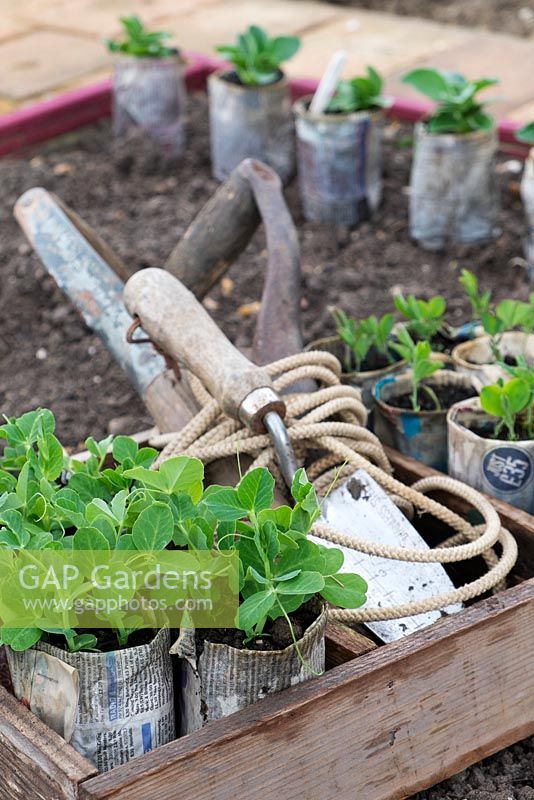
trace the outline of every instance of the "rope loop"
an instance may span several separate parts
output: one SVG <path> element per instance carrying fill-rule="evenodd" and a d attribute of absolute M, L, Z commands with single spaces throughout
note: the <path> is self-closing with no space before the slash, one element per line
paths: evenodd
<path fill-rule="evenodd" d="M 367 414 L 358 389 L 341 384 L 341 365 L 334 355 L 321 351 L 310 351 L 282 359 L 266 366 L 276 390 L 281 393 L 304 379 L 313 379 L 318 385 L 318 391 L 309 393 L 285 393 L 289 437 L 319 494 L 325 494 L 335 477 L 340 479 L 362 467 L 382 487 L 411 519 L 414 509 L 421 513 L 428 513 L 451 528 L 456 533 L 440 546 L 432 549 L 420 549 L 388 546 L 337 531 L 320 521 L 313 526 L 313 534 L 323 539 L 373 556 L 417 563 L 455 563 L 481 556 L 489 568 L 482 577 L 442 595 L 391 607 L 331 610 L 332 618 L 344 622 L 364 622 L 395 619 L 447 608 L 503 586 L 503 582 L 517 560 L 517 545 L 510 533 L 501 527 L 500 519 L 491 503 L 477 491 L 447 476 L 425 478 L 408 487 L 393 477 L 390 463 L 378 438 L 366 428 Z M 205 464 L 237 454 L 248 454 L 252 460 L 251 468 L 266 465 L 280 481 L 273 448 L 268 434 L 253 434 L 238 422 L 227 417 L 197 378 L 188 375 L 191 387 L 201 409 L 181 432 L 155 436 L 150 444 L 163 449 L 155 465 L 173 456 L 181 454 L 197 457 Z M 483 517 L 483 524 L 475 526 L 428 495 L 437 490 L 445 491 L 468 502 Z M 497 543 L 500 555 L 493 550 Z"/>

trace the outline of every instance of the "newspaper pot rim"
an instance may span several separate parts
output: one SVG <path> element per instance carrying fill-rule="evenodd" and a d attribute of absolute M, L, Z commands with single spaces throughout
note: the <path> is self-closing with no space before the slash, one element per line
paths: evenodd
<path fill-rule="evenodd" d="M 285 73 L 280 69 L 280 77 L 275 81 L 268 84 L 257 85 L 253 85 L 237 83 L 225 79 L 224 77 L 235 73 L 235 70 L 223 67 L 208 75 L 208 83 L 216 83 L 224 85 L 229 90 L 237 93 L 256 92 L 272 92 L 281 89 L 285 89 L 289 87 L 289 82 Z"/>
<path fill-rule="evenodd" d="M 494 139 L 498 143 L 498 129 L 495 121 L 490 129 L 482 130 L 477 130 L 464 133 L 456 133 L 446 132 L 442 133 L 430 132 L 428 129 L 428 124 L 426 120 L 421 120 L 415 123 L 414 130 L 414 148 L 417 144 L 417 137 L 424 137 L 428 139 L 433 139 L 453 144 L 461 141 L 475 144 L 481 141 Z"/>
<path fill-rule="evenodd" d="M 449 408 L 416 411 L 411 408 L 407 409 L 392 405 L 380 397 L 384 387 L 393 389 L 392 395 L 397 396 L 412 390 L 411 369 L 407 371 L 397 376 L 387 376 L 378 381 L 373 388 L 373 395 L 374 399 L 386 418 L 394 418 L 401 415 L 406 416 L 437 419 L 441 418 L 445 419 L 448 413 Z M 472 377 L 452 370 L 440 369 L 428 378 L 422 381 L 422 385 L 441 384 L 440 378 L 446 378 L 445 384 L 462 385 L 473 388 L 474 398 L 477 393 Z"/>
<path fill-rule="evenodd" d="M 390 364 L 378 369 L 354 371 L 348 372 L 343 369 L 343 361 L 328 347 L 342 346 L 343 344 L 340 336 L 335 336 L 322 337 L 311 342 L 305 346 L 304 351 L 308 352 L 316 350 L 329 352 L 337 357 L 341 365 L 342 373 L 342 380 L 355 380 L 359 378 L 367 380 L 371 380 L 376 377 L 377 381 L 382 376 L 394 371 L 404 368 L 407 363 L 402 359 L 397 360 Z"/>
<path fill-rule="evenodd" d="M 357 111 L 329 113 L 324 112 L 320 113 L 312 113 L 309 109 L 309 105 L 314 95 L 310 94 L 296 100 L 292 108 L 295 116 L 306 120 L 310 122 L 334 125 L 351 121 L 358 122 L 368 119 L 373 120 L 378 120 L 385 119 L 386 115 L 386 109 L 379 107 Z"/>
<path fill-rule="evenodd" d="M 142 65 L 149 67 L 155 67 L 159 65 L 171 65 L 185 66 L 188 62 L 179 51 L 178 53 L 161 57 L 149 56 L 136 56 L 125 53 L 113 53 L 113 63 L 115 66 L 129 64 L 137 66 Z"/>
<path fill-rule="evenodd" d="M 159 637 L 161 637 L 168 628 L 162 628 L 160 629 L 154 629 L 154 634 L 149 641 L 138 645 L 128 645 L 124 647 L 109 650 L 87 651 L 78 651 L 72 654 L 70 651 L 42 640 L 40 640 L 30 649 L 41 650 L 57 657 L 57 653 L 69 656 L 81 656 L 95 661 L 112 653 L 119 653 L 130 650 L 141 650 L 150 648 Z"/>
<path fill-rule="evenodd" d="M 202 639 L 201 632 L 201 628 L 196 632 L 205 644 L 207 644 L 216 651 L 228 650 L 237 653 L 239 658 L 258 657 L 265 659 L 269 657 L 275 657 L 280 658 L 286 655 L 302 642 L 312 637 L 318 628 L 326 626 L 328 615 L 328 604 L 324 600 L 319 600 L 318 605 L 317 616 L 303 632 L 299 639 L 282 649 L 276 650 L 257 650 L 246 648 L 237 648 L 229 644 L 218 642 L 212 642 L 207 639 Z M 325 635 L 323 629 L 322 639 Z"/>
<path fill-rule="evenodd" d="M 479 396 L 456 403 L 449 408 L 447 414 L 447 424 L 466 439 L 475 442 L 482 441 L 489 442 L 496 447 L 519 447 L 534 444 L 534 439 L 523 439 L 511 441 L 506 439 L 499 439 L 487 437 L 475 432 L 460 418 L 463 412 L 471 414 L 478 419 L 489 422 L 497 420 L 482 409 Z"/>
<path fill-rule="evenodd" d="M 457 344 L 452 350 L 451 356 L 455 365 L 458 369 L 478 371 L 481 367 L 488 366 L 497 366 L 490 349 L 489 344 L 491 339 L 489 335 L 485 334 Z M 534 347 L 534 334 L 528 333 L 521 331 L 505 331 L 500 342 L 513 341 L 523 341 L 526 346 L 530 341 Z M 477 362 L 467 360 L 464 352 L 468 352 L 478 345 L 488 346 L 489 360 Z"/>

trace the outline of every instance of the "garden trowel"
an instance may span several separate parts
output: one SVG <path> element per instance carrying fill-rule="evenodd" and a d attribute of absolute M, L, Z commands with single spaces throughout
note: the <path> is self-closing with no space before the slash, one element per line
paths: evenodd
<path fill-rule="evenodd" d="M 187 288 L 163 270 L 149 269 L 135 274 L 126 284 L 124 297 L 127 310 L 139 320 L 144 331 L 154 343 L 173 359 L 182 363 L 199 378 L 227 415 L 240 421 L 251 430 L 269 432 L 283 477 L 290 486 L 298 464 L 284 423 L 285 405 L 274 389 L 270 377 L 264 369 L 253 364 L 229 342 L 205 310 Z M 386 545 L 429 549 L 423 539 L 375 481 L 364 470 L 359 469 L 329 495 L 322 512 L 324 522 L 350 536 L 363 536 Z M 359 572 L 369 583 L 368 598 L 373 606 L 391 606 L 446 593 L 454 588 L 443 567 L 436 563 L 418 564 L 370 556 L 345 547 L 345 569 Z M 398 620 L 370 623 L 369 627 L 385 641 L 391 641 L 434 622 L 442 615 L 437 611 Z M 460 605 L 446 609 L 448 614 L 461 609 Z"/>

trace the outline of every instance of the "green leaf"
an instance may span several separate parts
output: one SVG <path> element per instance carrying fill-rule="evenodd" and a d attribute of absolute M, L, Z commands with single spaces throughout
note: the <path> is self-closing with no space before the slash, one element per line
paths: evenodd
<path fill-rule="evenodd" d="M 517 131 L 516 130 L 515 137 L 520 141 L 525 142 L 529 144 L 534 144 L 534 121 L 526 124 Z"/>
<path fill-rule="evenodd" d="M 144 510 L 139 516 L 133 526 L 132 531 L 133 542 L 138 550 L 151 551 L 161 551 L 169 544 L 172 539 L 174 527 L 174 521 L 172 513 L 169 507 L 161 503 L 154 503 L 152 506 Z"/>
<path fill-rule="evenodd" d="M 183 492 L 189 495 L 193 502 L 197 503 L 202 496 L 203 486 L 204 468 L 202 462 L 198 459 L 185 456 L 179 456 L 164 461 L 158 470 L 150 470 L 143 467 L 137 466 L 124 472 L 125 476 L 138 481 L 147 486 L 152 487 L 169 494 Z"/>
<path fill-rule="evenodd" d="M 111 550 L 115 549 L 117 545 L 118 536 L 117 532 L 108 517 L 102 516 L 98 516 L 92 522 L 92 526 L 102 534 L 108 543 Z"/>
<path fill-rule="evenodd" d="M 321 591 L 325 585 L 325 580 L 319 572 L 303 571 L 297 576 L 289 580 L 277 584 L 276 591 L 281 594 L 314 594 Z"/>
<path fill-rule="evenodd" d="M 127 458 L 135 461 L 139 448 L 137 442 L 132 438 L 125 436 L 118 436 L 113 440 L 112 452 L 114 460 L 121 465 Z"/>
<path fill-rule="evenodd" d="M 244 476 L 237 487 L 237 498 L 242 507 L 257 513 L 271 507 L 274 497 L 274 488 L 275 482 L 273 477 L 266 468 L 259 467 L 253 470 Z"/>
<path fill-rule="evenodd" d="M 223 522 L 228 522 L 245 518 L 248 513 L 248 509 L 240 501 L 236 490 L 231 488 L 219 488 L 218 490 L 204 495 L 203 502 L 215 516 L 219 520 Z"/>
<path fill-rule="evenodd" d="M 0 638 L 5 644 L 10 646 L 13 651 L 20 652 L 25 651 L 33 647 L 42 637 L 42 631 L 38 628 L 29 627 L 23 628 L 10 628 L 2 627 L 0 630 Z"/>
<path fill-rule="evenodd" d="M 135 467 L 124 471 L 124 476 L 130 479 L 137 481 L 145 486 L 154 488 L 163 492 L 168 492 L 166 476 L 157 470 L 151 470 L 141 466 L 137 466 Z"/>
<path fill-rule="evenodd" d="M 248 632 L 253 630 L 256 625 L 264 620 L 275 603 L 275 595 L 272 588 L 264 591 L 255 593 L 245 600 L 240 606 L 236 622 L 237 627 Z"/>
<path fill-rule="evenodd" d="M 39 458 L 39 462 L 44 475 L 48 480 L 53 481 L 60 476 L 63 469 L 64 459 L 64 454 L 62 446 L 56 437 L 52 434 L 48 433 L 43 438 L 38 440 Z"/>
<path fill-rule="evenodd" d="M 84 527 L 76 531 L 73 537 L 73 549 L 79 551 L 110 551 L 110 544 L 104 535 L 95 527 Z"/>
<path fill-rule="evenodd" d="M 132 534 L 124 534 L 119 537 L 117 544 L 117 550 L 138 550 L 134 542 Z"/>
<path fill-rule="evenodd" d="M 277 65 L 292 58 L 296 54 L 300 47 L 300 38 L 293 36 L 281 36 L 273 38 L 268 46 L 269 53 L 273 56 L 277 63 Z"/>
<path fill-rule="evenodd" d="M 438 102 L 444 99 L 449 93 L 449 86 L 446 79 L 438 70 L 423 68 L 418 68 L 407 73 L 402 77 L 402 82 L 412 85 L 416 89 L 430 98 Z"/>
<path fill-rule="evenodd" d="M 75 634 L 72 638 L 68 640 L 69 651 L 73 653 L 82 651 L 83 650 L 93 650 L 97 649 L 98 640 L 96 636 L 92 634 Z"/>
<path fill-rule="evenodd" d="M 68 487 L 77 493 L 84 503 L 89 503 L 95 498 L 99 498 L 105 500 L 111 499 L 111 495 L 98 478 L 81 473 L 75 473 L 69 480 Z"/>
<path fill-rule="evenodd" d="M 333 605 L 345 608 L 357 608 L 364 604 L 366 600 L 367 584 L 365 580 L 356 574 L 346 573 L 340 573 L 333 577 L 326 577 L 324 587 L 321 591 L 322 597 Z"/>
<path fill-rule="evenodd" d="M 246 579 L 251 578 L 257 583 L 264 585 L 270 585 L 271 581 L 267 578 L 262 575 L 253 567 L 249 565 L 247 572 Z"/>

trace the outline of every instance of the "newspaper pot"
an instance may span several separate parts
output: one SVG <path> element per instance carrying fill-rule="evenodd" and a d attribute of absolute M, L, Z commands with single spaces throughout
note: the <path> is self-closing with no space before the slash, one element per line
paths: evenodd
<path fill-rule="evenodd" d="M 410 409 L 402 409 L 393 404 L 395 399 L 412 390 L 411 372 L 406 372 L 398 376 L 389 376 L 381 379 L 374 388 L 374 397 L 376 402 L 375 415 L 375 433 L 383 444 L 393 447 L 403 453 L 427 465 L 442 471 L 447 471 L 447 427 L 446 423 L 447 409 L 417 412 Z M 439 370 L 423 382 L 433 388 L 451 386 L 471 391 L 474 396 L 479 394 L 472 376 L 465 375 L 448 370 Z"/>
<path fill-rule="evenodd" d="M 304 663 L 300 660 L 295 643 L 279 651 L 265 651 L 238 649 L 225 644 L 203 641 L 203 651 L 198 655 L 195 630 L 182 630 L 179 639 L 170 651 L 182 658 L 182 679 L 180 707 L 181 736 L 199 729 L 208 723 L 236 712 L 267 696 L 309 679 L 315 673 L 325 671 L 325 631 L 327 616 L 326 606 L 318 604 L 318 616 L 297 643 Z"/>
<path fill-rule="evenodd" d="M 295 153 L 294 132 L 289 84 L 281 72 L 280 79 L 274 83 L 263 86 L 249 86 L 238 83 L 234 73 L 224 70 L 211 74 L 208 80 L 212 168 L 214 177 L 221 181 L 227 178 L 234 168 L 246 157 L 255 158 L 271 166 L 286 183 L 295 173 Z"/>
<path fill-rule="evenodd" d="M 478 490 L 482 491 L 532 514 L 534 513 L 534 440 L 528 440 L 512 442 L 487 438 L 483 436 L 485 425 L 489 434 L 494 429 L 495 419 L 485 413 L 481 407 L 479 398 L 454 404 L 450 409 L 447 417 L 449 444 L 449 471 L 451 476 Z"/>
<path fill-rule="evenodd" d="M 382 110 L 334 114 L 314 114 L 309 111 L 310 97 L 297 101 L 294 107 L 296 121 L 298 173 L 301 200 L 305 218 L 312 222 L 354 225 L 370 217 L 378 207 L 382 196 L 382 132 L 384 116 Z"/>
<path fill-rule="evenodd" d="M 401 372 L 406 366 L 405 361 L 399 360 L 380 369 L 370 370 L 342 372 L 341 379 L 342 383 L 361 389 L 362 401 L 369 412 L 374 408 L 373 389 L 377 381 L 386 376 Z M 317 350 L 329 352 L 337 357 L 343 367 L 351 361 L 350 348 L 343 342 L 339 336 L 331 336 L 312 341 L 305 349 L 306 352 Z"/>
<path fill-rule="evenodd" d="M 173 682 L 169 630 L 161 630 L 150 643 L 117 651 L 70 653 L 41 641 L 35 648 L 21 653 L 6 649 L 16 698 L 26 700 L 32 711 L 102 772 L 106 771 L 173 740 L 176 735 Z"/>
<path fill-rule="evenodd" d="M 411 177 L 410 204 L 410 234 L 423 247 L 429 250 L 440 250 L 450 243 L 477 243 L 493 238 L 497 233 L 496 223 L 499 210 L 499 201 L 495 167 L 497 144 L 496 130 L 474 132 L 467 134 L 429 134 L 425 123 L 418 123 L 415 128 L 415 141 Z"/>
<path fill-rule="evenodd" d="M 530 280 L 534 282 L 534 148 L 531 148 L 525 163 L 523 174 L 520 186 L 520 192 L 528 228 L 524 243 L 524 250 Z"/>
<path fill-rule="evenodd" d="M 452 350 L 452 358 L 456 369 L 464 373 L 476 376 L 483 384 L 494 383 L 500 378 L 508 381 L 512 376 L 505 370 L 496 364 L 490 345 L 490 338 L 484 335 L 458 345 Z M 499 349 L 504 357 L 511 359 L 524 356 L 528 364 L 534 367 L 534 334 L 528 334 L 517 331 L 510 331 L 503 334 L 500 342 Z"/>
<path fill-rule="evenodd" d="M 178 54 L 164 58 L 138 57 L 119 55 L 115 61 L 113 77 L 113 130 L 116 136 L 124 136 L 134 129 L 142 129 L 152 137 L 160 141 L 171 156 L 178 156 L 183 152 L 185 141 L 185 118 L 187 98 L 184 79 L 184 63 Z"/>

